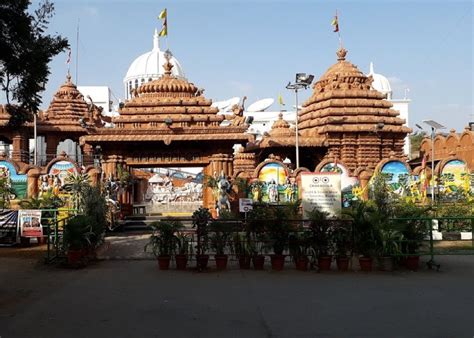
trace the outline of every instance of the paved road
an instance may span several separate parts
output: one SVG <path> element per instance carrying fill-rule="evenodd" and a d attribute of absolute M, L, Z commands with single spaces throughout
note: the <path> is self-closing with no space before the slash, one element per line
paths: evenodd
<path fill-rule="evenodd" d="M 334 337 L 473 337 L 474 299 L 473 289 L 474 277 L 474 257 L 445 257 L 440 260 L 443 265 L 441 272 L 430 271 L 362 274 L 354 272 L 345 274 L 287 271 L 280 272 L 262 271 L 240 271 L 236 269 L 220 273 L 214 272 L 203 273 L 171 271 L 159 271 L 154 261 L 141 260 L 103 261 L 81 270 L 71 270 L 47 267 L 34 260 L 9 258 L 0 258 L 0 334 L 2 338 L 17 337 Z"/>

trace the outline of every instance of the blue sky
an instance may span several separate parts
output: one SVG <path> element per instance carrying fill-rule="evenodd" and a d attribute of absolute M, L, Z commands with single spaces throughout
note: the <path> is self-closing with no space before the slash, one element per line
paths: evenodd
<path fill-rule="evenodd" d="M 72 74 L 75 79 L 75 55 L 77 23 L 80 19 L 79 58 L 79 85 L 108 85 L 119 99 L 124 96 L 122 80 L 130 64 L 136 57 L 152 49 L 152 36 L 155 27 L 159 29 L 161 24 L 157 17 L 162 8 L 167 8 L 169 29 L 168 46 L 182 65 L 189 80 L 205 90 L 205 96 L 215 101 L 246 95 L 249 103 L 281 93 L 286 104 L 293 102 L 293 96 L 284 88 L 297 71 L 314 74 L 318 79 L 336 60 L 335 53 L 338 47 L 337 34 L 332 32 L 331 21 L 337 8 L 339 13 L 340 27 L 345 47 L 349 51 L 347 59 L 367 74 L 370 61 L 374 62 L 376 72 L 385 75 L 391 82 L 394 98 L 404 98 L 405 88 L 409 88 L 411 126 L 431 117 L 449 128 L 462 129 L 473 116 L 473 3 L 469 1 L 265 1 L 80 1 L 55 0 L 56 14 L 50 23 L 50 30 L 67 36 L 73 48 Z M 55 58 L 51 64 L 52 74 L 43 97 L 43 108 L 47 107 L 54 93 L 64 80 L 66 72 L 66 53 Z M 310 93 L 309 89 L 302 97 L 307 98 Z"/>

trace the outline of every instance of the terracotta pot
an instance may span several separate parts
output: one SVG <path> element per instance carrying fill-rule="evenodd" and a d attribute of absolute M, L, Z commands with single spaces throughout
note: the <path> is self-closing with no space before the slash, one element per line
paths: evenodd
<path fill-rule="evenodd" d="M 417 271 L 419 266 L 420 256 L 407 256 L 406 261 L 406 268 L 412 271 Z"/>
<path fill-rule="evenodd" d="M 239 256 L 239 265 L 240 269 L 250 269 L 251 256 Z"/>
<path fill-rule="evenodd" d="M 38 246 L 39 245 L 47 244 L 46 243 L 46 238 L 44 237 L 37 237 Z"/>
<path fill-rule="evenodd" d="M 379 257 L 378 262 L 379 260 L 379 269 L 382 271 L 393 271 L 394 268 L 393 257 L 389 256 L 384 256 L 386 257 Z"/>
<path fill-rule="evenodd" d="M 318 265 L 319 271 L 329 271 L 331 267 L 332 257 L 333 256 L 320 256 L 322 257 L 318 257 Z"/>
<path fill-rule="evenodd" d="M 202 270 L 207 268 L 209 257 L 209 255 L 196 255 L 197 267 L 198 269 Z"/>
<path fill-rule="evenodd" d="M 188 256 L 185 254 L 180 254 L 175 256 L 176 264 L 177 271 L 178 270 L 186 270 L 187 263 L 188 259 Z"/>
<path fill-rule="evenodd" d="M 285 257 L 284 255 L 280 255 L 275 254 L 271 255 L 271 262 L 272 270 L 279 271 L 283 270 L 285 261 Z"/>
<path fill-rule="evenodd" d="M 228 256 L 229 255 L 215 255 L 216 268 L 219 270 L 224 270 L 227 268 Z"/>
<path fill-rule="evenodd" d="M 69 249 L 67 253 L 67 256 L 68 264 L 75 267 L 81 265 L 83 262 L 83 251 L 82 249 L 72 250 L 74 249 Z"/>
<path fill-rule="evenodd" d="M 373 261 L 371 257 L 360 257 L 359 260 L 360 267 L 361 271 L 368 272 L 372 271 L 372 269 Z"/>
<path fill-rule="evenodd" d="M 167 255 L 165 256 L 158 256 L 158 262 L 160 271 L 161 270 L 168 270 L 170 265 L 171 256 Z"/>
<path fill-rule="evenodd" d="M 307 256 L 300 256 L 302 257 L 297 257 L 295 261 L 296 267 L 297 270 L 302 271 L 307 271 L 308 269 L 309 260 Z"/>
<path fill-rule="evenodd" d="M 344 258 L 344 256 L 342 257 L 337 257 L 336 259 L 336 263 L 338 271 L 348 271 L 349 263 L 349 259 L 346 255 Z"/>
<path fill-rule="evenodd" d="M 260 255 L 256 255 L 252 257 L 252 259 L 253 265 L 255 270 L 262 270 L 264 269 L 265 257 L 266 256 Z"/>

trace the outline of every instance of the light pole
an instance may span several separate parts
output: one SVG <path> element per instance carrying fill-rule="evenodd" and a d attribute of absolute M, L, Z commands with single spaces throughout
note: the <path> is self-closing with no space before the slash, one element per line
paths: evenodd
<path fill-rule="evenodd" d="M 36 167 L 37 163 L 37 127 L 37 115 L 34 111 L 33 116 L 34 114 L 34 156 L 33 163 Z"/>
<path fill-rule="evenodd" d="M 434 152 L 435 154 L 434 147 L 434 139 L 436 130 L 445 129 L 445 127 L 439 123 L 433 120 L 422 120 L 424 121 L 422 122 L 431 127 L 431 167 L 432 173 L 431 173 L 433 185 L 432 183 L 432 205 L 434 205 L 435 201 L 435 190 L 434 169 Z"/>
<path fill-rule="evenodd" d="M 296 166 L 295 170 L 299 168 L 299 140 L 298 117 L 299 108 L 298 103 L 298 89 L 307 89 L 311 84 L 314 78 L 314 76 L 310 74 L 302 73 L 297 73 L 295 79 L 295 83 L 291 84 L 291 82 L 289 82 L 285 89 L 294 90 L 295 94 L 295 103 L 296 107 L 295 118 L 295 130 L 296 134 L 295 138 L 296 158 Z"/>

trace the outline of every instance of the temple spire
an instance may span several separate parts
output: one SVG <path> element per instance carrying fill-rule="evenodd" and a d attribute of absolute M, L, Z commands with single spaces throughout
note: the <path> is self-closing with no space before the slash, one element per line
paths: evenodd
<path fill-rule="evenodd" d="M 157 50 L 158 49 L 159 51 L 159 37 L 158 30 L 155 28 L 153 39 L 153 50 Z"/>

